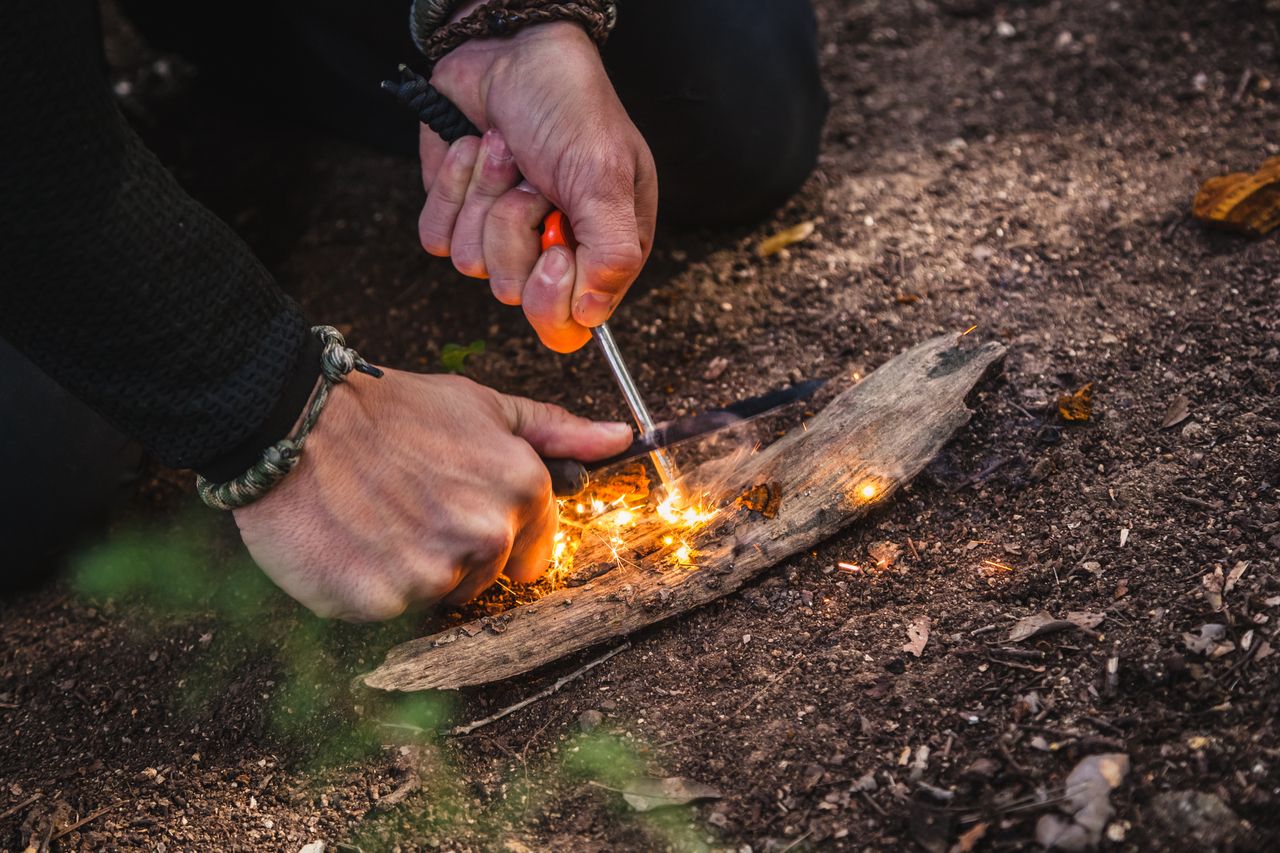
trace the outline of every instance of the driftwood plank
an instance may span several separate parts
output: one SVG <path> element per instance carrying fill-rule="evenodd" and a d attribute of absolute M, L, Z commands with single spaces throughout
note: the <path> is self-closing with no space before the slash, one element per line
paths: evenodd
<path fill-rule="evenodd" d="M 696 569 L 674 569 L 659 556 L 609 570 L 584 587 L 562 589 L 496 617 L 404 643 L 390 650 L 383 664 L 360 679 L 369 688 L 392 690 L 450 689 L 491 682 L 517 675 L 599 642 L 631 632 L 699 606 L 735 590 L 759 572 L 815 544 L 851 523 L 912 479 L 971 417 L 964 400 L 988 371 L 1004 357 L 1002 345 L 948 334 L 928 341 L 892 359 L 832 401 L 818 416 L 734 469 L 719 492 L 728 502 L 714 522 L 688 540 L 697 552 Z M 776 484 L 782 500 L 773 518 L 732 503 L 734 497 L 760 483 Z M 576 566 L 608 561 L 607 549 L 584 546 L 575 557 Z"/>

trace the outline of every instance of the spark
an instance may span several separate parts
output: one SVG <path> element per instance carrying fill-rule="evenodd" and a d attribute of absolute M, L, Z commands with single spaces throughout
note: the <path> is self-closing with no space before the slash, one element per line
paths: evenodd
<path fill-rule="evenodd" d="M 630 525 L 635 519 L 634 513 L 627 509 L 622 509 L 615 514 L 613 518 L 613 523 L 620 527 Z"/>
<path fill-rule="evenodd" d="M 970 327 L 960 334 L 962 336 L 966 336 L 974 331 L 979 327 L 975 324 Z"/>
<path fill-rule="evenodd" d="M 858 494 L 865 500 L 871 500 L 876 497 L 878 490 L 875 484 L 868 482 L 858 488 Z"/>
<path fill-rule="evenodd" d="M 586 510 L 585 506 L 581 503 L 576 504 L 576 511 L 579 515 L 583 514 Z"/>
<path fill-rule="evenodd" d="M 840 570 L 849 573 L 861 573 L 862 571 L 861 567 L 857 565 L 845 562 L 838 562 L 836 567 Z"/>
<path fill-rule="evenodd" d="M 663 545 L 669 546 L 673 544 L 674 540 L 672 536 L 668 535 L 663 537 Z"/>
<path fill-rule="evenodd" d="M 991 568 L 1009 572 L 1014 571 L 1014 568 L 1008 565 L 987 559 L 982 561 L 981 565 Z"/>

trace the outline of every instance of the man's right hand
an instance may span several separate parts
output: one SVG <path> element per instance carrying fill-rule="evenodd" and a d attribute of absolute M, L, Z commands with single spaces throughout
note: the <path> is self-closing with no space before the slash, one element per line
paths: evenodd
<path fill-rule="evenodd" d="M 487 133 L 483 139 L 464 137 L 449 147 L 424 125 L 420 139 L 421 172 L 428 195 L 418 224 L 422 246 L 432 254 L 452 257 L 455 267 L 466 275 L 487 279 L 496 298 L 507 305 L 520 305 L 545 346 L 568 353 L 590 339 L 590 328 L 607 321 L 640 271 L 652 247 L 658 201 L 657 173 L 650 150 L 618 99 L 593 42 L 577 24 L 558 22 L 528 27 L 509 39 L 473 39 L 446 56 L 434 69 L 432 82 Z M 567 215 L 579 244 L 575 253 L 556 247 L 540 253 L 538 227 L 554 205 Z"/>
<path fill-rule="evenodd" d="M 412 604 L 439 601 L 458 603 L 473 598 L 503 573 L 518 583 L 535 580 L 547 570 L 558 518 L 549 475 L 539 456 L 593 460 L 619 453 L 632 439 L 626 424 L 594 422 L 571 415 L 560 407 L 502 394 L 463 378 L 388 370 L 381 380 L 355 374 L 336 386 L 295 470 L 262 499 L 233 513 L 254 561 L 286 592 L 319 615 L 361 621 L 391 619 Z"/>

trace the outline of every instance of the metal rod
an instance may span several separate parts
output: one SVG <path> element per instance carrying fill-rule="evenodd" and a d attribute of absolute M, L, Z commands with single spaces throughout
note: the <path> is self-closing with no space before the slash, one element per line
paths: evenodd
<path fill-rule="evenodd" d="M 592 328 L 592 333 L 604 356 L 642 433 L 642 437 L 650 438 L 655 430 L 655 424 L 618 348 L 607 323 Z M 669 496 L 675 495 L 675 484 L 678 477 L 675 467 L 667 452 L 661 448 L 653 450 L 649 455 Z"/>

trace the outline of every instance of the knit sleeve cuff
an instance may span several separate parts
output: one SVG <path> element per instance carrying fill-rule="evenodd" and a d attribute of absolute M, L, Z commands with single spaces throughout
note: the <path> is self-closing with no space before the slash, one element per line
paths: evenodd
<path fill-rule="evenodd" d="M 264 450 L 290 434 L 308 402 L 320 377 L 323 345 L 313 334 L 306 334 L 291 373 L 286 379 L 276 404 L 261 425 L 233 450 L 195 468 L 196 473 L 214 483 L 223 483 L 231 480 L 243 473 L 259 460 Z"/>

